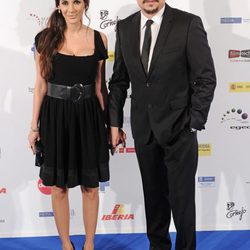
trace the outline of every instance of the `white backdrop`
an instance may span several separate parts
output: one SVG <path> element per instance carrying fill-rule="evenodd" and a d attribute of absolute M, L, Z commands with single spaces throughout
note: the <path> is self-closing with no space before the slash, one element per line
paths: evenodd
<path fill-rule="evenodd" d="M 199 167 L 197 174 L 197 230 L 207 230 L 250 229 L 250 197 L 249 140 L 250 128 L 249 121 L 250 107 L 249 103 L 250 87 L 250 0 L 177 0 L 168 0 L 169 5 L 197 14 L 202 17 L 214 58 L 217 73 L 218 83 L 206 130 L 199 133 L 200 153 Z M 54 0 L 16 0 L 12 2 L 1 0 L 0 17 L 0 153 L 0 237 L 30 235 L 50 235 L 57 234 L 53 219 L 50 197 L 50 189 L 45 187 L 39 182 L 38 175 L 39 169 L 34 166 L 34 159 L 27 145 L 27 136 L 30 126 L 33 88 L 35 77 L 34 50 L 34 35 L 45 26 L 48 16 L 54 8 Z M 134 151 L 130 130 L 130 101 L 128 97 L 125 110 L 125 121 L 124 128 L 128 136 L 127 149 L 119 149 L 116 155 L 110 159 L 111 181 L 100 186 L 100 207 L 97 233 L 118 232 L 145 232 L 145 217 L 141 181 Z M 105 33 L 109 40 L 109 53 L 110 57 L 107 63 L 107 81 L 111 75 L 112 71 L 115 39 L 115 26 L 117 19 L 121 19 L 137 10 L 136 0 L 123 1 L 119 0 L 92 0 L 89 12 L 91 20 L 90 26 Z M 75 188 L 70 191 L 71 213 L 71 234 L 83 233 L 81 209 L 81 196 L 79 188 Z M 172 223 L 171 230 L 175 229 Z"/>

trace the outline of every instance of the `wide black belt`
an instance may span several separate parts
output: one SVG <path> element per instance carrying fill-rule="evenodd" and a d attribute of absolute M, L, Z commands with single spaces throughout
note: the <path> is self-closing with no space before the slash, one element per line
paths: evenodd
<path fill-rule="evenodd" d="M 72 86 L 59 85 L 50 83 L 48 83 L 48 86 L 47 95 L 51 97 L 67 100 L 70 100 L 74 102 L 77 102 L 83 98 L 83 99 L 88 98 L 95 96 L 95 84 L 90 84 L 86 85 L 80 84 L 76 84 Z"/>

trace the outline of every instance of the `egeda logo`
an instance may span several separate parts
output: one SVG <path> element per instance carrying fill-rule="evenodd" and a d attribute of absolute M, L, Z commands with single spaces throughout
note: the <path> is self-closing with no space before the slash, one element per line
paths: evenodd
<path fill-rule="evenodd" d="M 238 217 L 241 222 L 243 215 L 244 214 L 248 211 L 243 207 L 239 210 L 237 209 L 235 209 L 235 203 L 233 202 L 227 202 L 227 209 L 226 218 L 230 219 L 236 217 Z"/>
<path fill-rule="evenodd" d="M 248 114 L 245 112 L 240 108 L 236 109 L 237 108 L 232 108 L 231 110 L 227 110 L 223 115 L 221 119 L 221 123 L 224 123 L 229 124 L 229 128 L 235 130 L 237 130 L 250 129 L 248 118 Z"/>

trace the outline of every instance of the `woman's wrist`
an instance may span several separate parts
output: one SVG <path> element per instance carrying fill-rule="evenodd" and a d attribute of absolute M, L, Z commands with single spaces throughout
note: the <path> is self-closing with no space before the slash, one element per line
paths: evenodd
<path fill-rule="evenodd" d="M 38 123 L 34 122 L 32 122 L 31 125 L 30 130 L 33 132 L 39 132 L 39 128 Z"/>
<path fill-rule="evenodd" d="M 39 132 L 39 127 L 32 127 L 32 125 L 30 129 L 31 131 L 32 132 Z"/>

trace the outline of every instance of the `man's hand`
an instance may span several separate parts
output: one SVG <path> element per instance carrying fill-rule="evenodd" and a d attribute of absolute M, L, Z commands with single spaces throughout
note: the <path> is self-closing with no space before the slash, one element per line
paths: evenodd
<path fill-rule="evenodd" d="M 114 154 L 114 152 L 115 152 L 118 145 L 121 144 L 122 144 L 123 147 L 126 147 L 126 133 L 121 129 L 117 127 L 111 127 L 111 140 L 112 148 L 111 153 Z"/>

